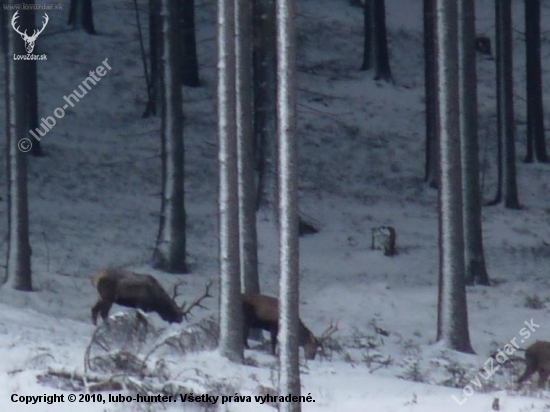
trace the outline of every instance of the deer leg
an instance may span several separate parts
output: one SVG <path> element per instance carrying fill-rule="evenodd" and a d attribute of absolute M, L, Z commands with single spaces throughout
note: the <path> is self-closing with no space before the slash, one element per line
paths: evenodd
<path fill-rule="evenodd" d="M 100 310 L 101 316 L 104 322 L 104 323 L 108 323 L 108 315 L 112 305 L 112 303 L 108 302 L 103 302 Z"/>
<path fill-rule="evenodd" d="M 249 328 L 246 324 L 243 327 L 243 337 L 244 347 L 248 349 L 250 348 L 248 344 Z"/>
<path fill-rule="evenodd" d="M 97 323 L 97 317 L 102 305 L 102 300 L 98 300 L 98 301 L 93 307 L 91 311 L 91 315 L 93 324 L 96 325 Z"/>
<path fill-rule="evenodd" d="M 536 369 L 532 366 L 529 364 L 528 364 L 525 372 L 517 381 L 518 384 L 520 384 L 531 377 L 536 371 Z"/>
<path fill-rule="evenodd" d="M 275 328 L 270 331 L 271 335 L 271 344 L 272 354 L 274 355 L 276 354 L 277 336 L 278 332 L 276 328 Z"/>
<path fill-rule="evenodd" d="M 548 371 L 543 369 L 539 369 L 538 374 L 539 372 L 539 383 L 538 385 L 540 389 L 545 389 L 547 381 L 550 375 L 550 371 Z"/>

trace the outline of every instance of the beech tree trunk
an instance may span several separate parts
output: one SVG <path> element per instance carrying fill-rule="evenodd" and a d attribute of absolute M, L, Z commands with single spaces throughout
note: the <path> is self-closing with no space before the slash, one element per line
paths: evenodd
<path fill-rule="evenodd" d="M 459 89 L 457 79 L 459 74 L 458 33 L 458 13 L 456 0 L 437 0 L 437 62 L 438 96 L 440 112 L 438 120 L 441 133 L 439 146 L 440 172 L 439 189 L 438 193 L 440 274 L 438 309 L 437 339 L 450 349 L 473 354 L 469 336 L 465 285 L 462 198 L 462 188 L 459 107 Z"/>
<path fill-rule="evenodd" d="M 253 102 L 252 36 L 252 5 L 250 0 L 236 0 L 236 7 L 236 88 L 237 98 L 236 102 L 238 154 L 239 192 L 239 231 L 240 253 L 241 287 L 245 293 L 259 294 L 260 290 L 259 284 L 256 221 L 256 205 L 254 165 Z"/>
<path fill-rule="evenodd" d="M 160 68 L 161 90 L 163 99 L 161 128 L 162 150 L 162 189 L 161 212 L 158 237 L 153 257 L 153 263 L 154 267 L 173 273 L 186 273 L 186 250 L 184 192 L 184 161 L 181 68 L 181 59 L 178 24 L 178 0 L 162 0 L 162 17 L 163 51 Z"/>
<path fill-rule="evenodd" d="M 162 107 L 162 96 L 161 91 L 162 87 L 160 79 L 161 65 L 160 59 L 163 52 L 161 8 L 161 0 L 149 0 L 149 53 L 150 73 L 148 97 L 147 105 L 142 117 L 148 117 L 152 115 L 156 115 L 158 110 Z"/>
<path fill-rule="evenodd" d="M 423 5 L 424 38 L 425 84 L 425 104 L 426 138 L 425 180 L 431 188 L 437 188 L 438 172 L 438 138 L 439 134 L 437 129 L 438 125 L 437 119 L 438 115 L 437 100 L 436 57 L 435 52 L 436 38 L 435 15 L 435 0 L 424 0 Z"/>
<path fill-rule="evenodd" d="M 459 17 L 458 21 L 459 39 L 459 107 L 460 114 L 459 121 L 462 161 L 463 207 L 464 233 L 465 273 L 467 283 L 489 285 L 489 279 L 485 263 L 482 233 L 482 206 L 479 167 L 479 153 L 477 115 L 477 89 L 476 52 L 473 46 L 475 42 L 475 5 L 474 0 L 458 0 Z"/>
<path fill-rule="evenodd" d="M 95 35 L 96 33 L 93 20 L 93 15 L 92 0 L 71 0 L 70 3 L 69 15 L 69 19 L 68 24 L 74 29 L 79 30 L 83 30 L 89 34 Z"/>
<path fill-rule="evenodd" d="M 179 5 L 180 21 L 182 36 L 181 40 L 183 61 L 182 62 L 182 77 L 183 85 L 191 87 L 197 87 L 200 85 L 198 60 L 197 53 L 195 29 L 195 0 L 181 0 Z"/>
<path fill-rule="evenodd" d="M 238 157 L 236 132 L 236 88 L 235 25 L 235 0 L 218 0 L 218 122 L 220 181 L 219 185 L 220 239 L 220 275 L 221 279 L 220 296 L 220 339 L 219 346 L 221 355 L 233 361 L 242 361 L 243 355 L 243 334 L 239 255 L 238 166 Z"/>
<path fill-rule="evenodd" d="M 546 148 L 544 125 L 544 116 L 542 92 L 542 80 L 541 57 L 540 50 L 541 46 L 540 19 L 540 0 L 525 0 L 525 22 L 526 44 L 526 88 L 527 110 L 527 154 L 524 162 L 532 163 L 535 159 L 539 162 L 547 163 L 549 160 Z"/>
<path fill-rule="evenodd" d="M 278 151 L 279 157 L 279 251 L 280 272 L 279 293 L 279 393 L 299 396 L 301 392 L 299 359 L 299 227 L 297 169 L 298 161 L 296 135 L 296 41 L 294 0 L 277 0 L 277 66 L 278 70 L 277 95 L 277 115 L 279 127 Z M 297 412 L 301 411 L 301 404 L 297 402 L 281 402 L 280 411 Z"/>
<path fill-rule="evenodd" d="M 274 221 L 278 221 L 277 212 L 278 206 L 277 145 L 276 94 L 277 71 L 275 17 L 275 0 L 253 0 L 254 44 L 253 62 L 254 76 L 254 124 L 255 150 L 258 168 L 258 178 L 256 208 L 268 211 L 273 217 Z"/>
<path fill-rule="evenodd" d="M 496 39 L 497 107 L 498 163 L 498 185 L 495 200 L 490 204 L 496 204 L 504 200 L 505 208 L 516 209 L 520 208 L 517 185 L 517 177 L 515 161 L 515 124 L 513 98 L 512 43 L 512 31 L 511 0 L 495 0 Z"/>
<path fill-rule="evenodd" d="M 11 288 L 23 291 L 32 291 L 31 254 L 29 238 L 28 202 L 27 185 L 27 154 L 20 150 L 28 148 L 28 137 L 26 107 L 25 97 L 29 94 L 26 89 L 27 81 L 25 74 L 25 62 L 21 60 L 14 60 L 13 54 L 26 54 L 24 43 L 19 35 L 13 30 L 7 30 L 5 62 L 6 68 L 5 77 L 7 155 L 8 221 L 8 231 L 6 285 Z M 11 20 L 13 13 L 6 12 L 5 16 Z M 9 1 L 8 5 L 14 5 L 15 1 Z"/>

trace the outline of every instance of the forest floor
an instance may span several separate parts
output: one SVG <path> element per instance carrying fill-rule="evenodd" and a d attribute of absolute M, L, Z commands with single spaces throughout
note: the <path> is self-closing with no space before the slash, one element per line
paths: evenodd
<path fill-rule="evenodd" d="M 485 253 L 492 287 L 467 287 L 470 336 L 475 355 L 455 354 L 435 344 L 438 293 L 437 192 L 424 184 L 424 106 L 422 0 L 386 0 L 389 43 L 394 84 L 373 81 L 373 73 L 360 71 L 362 47 L 362 11 L 345 0 L 299 0 L 298 5 L 298 51 L 300 178 L 300 211 L 319 226 L 320 233 L 301 238 L 301 319 L 318 335 L 335 319 L 339 321 L 339 330 L 328 343 L 325 355 L 302 365 L 302 392 L 316 401 L 303 404 L 303 411 L 490 411 L 496 398 L 502 411 L 550 411 L 550 392 L 537 390 L 534 382 L 518 390 L 513 382 L 523 370 L 522 362 L 510 362 L 485 381 L 478 376 L 490 354 L 519 335 L 527 320 L 540 325 L 520 346 L 550 339 L 550 324 L 546 323 L 550 309 L 550 166 L 525 163 L 525 84 L 522 0 L 514 0 L 514 68 L 518 181 L 521 211 L 487 206 L 483 211 Z M 89 312 L 97 297 L 89 278 L 108 265 L 153 274 L 168 288 L 181 278 L 157 272 L 149 267 L 158 226 L 161 165 L 158 118 L 141 119 L 147 99 L 133 1 L 94 0 L 94 15 L 97 37 L 66 30 L 69 0 L 63 0 L 64 10 L 49 12 L 50 22 L 37 41 L 37 53 L 47 53 L 48 61 L 38 62 L 40 116 L 49 116 L 106 57 L 112 68 L 42 140 L 46 157 L 29 159 L 29 197 L 34 293 L 22 293 L 0 288 L 0 409 L 8 412 L 31 408 L 12 401 L 12 394 L 29 396 L 72 393 L 84 385 L 76 378 L 84 374 L 86 354 L 108 363 L 103 348 L 116 348 L 124 359 L 114 363 L 129 388 L 124 394 L 135 394 L 137 388 L 166 391 L 169 384 L 195 394 L 252 396 L 252 402 L 226 402 L 219 411 L 271 411 L 273 406 L 254 402 L 254 395 L 272 393 L 277 385 L 276 361 L 265 344 L 246 351 L 246 365 L 231 364 L 213 350 L 179 352 L 172 345 L 154 346 L 189 330 L 187 324 L 166 326 L 153 314 L 148 319 L 157 332 L 146 331 L 142 342 L 127 342 L 129 332 L 121 326 L 120 337 L 101 347 L 97 339 L 90 345 L 95 330 Z M 215 1 L 197 0 L 198 46 L 202 88 L 184 90 L 188 248 L 190 274 L 185 275 L 185 300 L 201 294 L 207 279 L 218 280 L 216 65 Z M 478 55 L 479 115 L 484 198 L 488 202 L 495 193 L 496 102 L 494 60 Z M 265 294 L 277 294 L 277 235 L 271 216 L 262 210 L 258 217 L 261 288 Z M 398 254 L 391 258 L 370 249 L 372 228 L 388 224 L 396 229 Z M 84 402 L 78 408 L 83 411 L 162 410 L 158 404 Z M 477 0 L 477 33 L 494 38 L 493 0 Z M 543 81 L 546 91 L 550 86 L 550 36 L 542 33 Z M 191 320 L 205 326 L 218 309 L 216 297 Z M 49 411 L 74 410 L 72 403 L 35 404 L 32 410 Z M 166 411 L 208 409 L 207 404 L 164 403 Z M 6 193 L 5 162 L 5 157 L 0 158 L 0 193 Z M 543 5 L 543 27 L 550 27 L 550 9 Z M 140 0 L 141 21 L 147 23 L 147 1 Z M 5 124 L 5 99 L 0 98 L 0 123 Z M 7 230 L 5 218 L 0 223 L 0 239 L 5 239 Z M 0 216 L 7 214 L 5 197 L 0 203 Z M 0 242 L 0 256 L 6 256 L 6 241 Z M 550 107 L 549 94 L 544 94 L 545 107 Z M 4 93 L 4 78 L 0 75 L 0 90 Z M 114 374 L 94 374 L 100 380 Z M 126 309 L 114 306 L 111 315 Z M 5 151 L 5 139 L 0 139 L 0 150 Z M 101 392 L 104 398 L 119 392 Z M 141 361 L 146 368 L 135 372 Z"/>

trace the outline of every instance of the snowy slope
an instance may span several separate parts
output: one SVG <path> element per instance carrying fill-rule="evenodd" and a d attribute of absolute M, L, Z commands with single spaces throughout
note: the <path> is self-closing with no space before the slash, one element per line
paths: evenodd
<path fill-rule="evenodd" d="M 463 399 L 462 386 L 474 378 L 492 351 L 513 339 L 531 318 L 541 326 L 522 346 L 537 340 L 550 340 L 547 306 L 535 310 L 526 301 L 549 302 L 550 220 L 549 166 L 523 164 L 525 125 L 525 89 L 522 1 L 514 0 L 515 81 L 519 190 L 523 211 L 508 211 L 499 206 L 484 209 L 485 248 L 489 273 L 497 286 L 468 288 L 471 342 L 478 355 L 451 354 L 435 345 L 438 264 L 436 192 L 423 185 L 424 126 L 421 0 L 385 0 L 394 85 L 373 82 L 371 72 L 361 72 L 362 11 L 343 0 L 300 0 L 298 10 L 299 72 L 300 206 L 303 213 L 319 222 L 321 233 L 301 239 L 301 318 L 317 334 L 338 318 L 341 328 L 330 343 L 330 357 L 303 365 L 303 395 L 311 394 L 316 403 L 304 403 L 303 411 L 407 411 L 438 412 L 446 410 L 490 411 L 494 398 L 499 398 L 501 411 L 544 411 L 550 404 L 549 394 L 527 387 L 518 392 L 512 385 L 523 365 L 502 369 L 460 407 L 450 396 Z M 113 69 L 42 139 L 47 157 L 29 160 L 29 196 L 35 292 L 28 294 L 0 288 L 0 410 L 73 411 L 71 403 L 26 406 L 10 401 L 11 395 L 72 394 L 36 378 L 51 369 L 82 374 L 84 354 L 94 332 L 89 310 L 97 298 L 88 278 L 100 268 L 113 265 L 154 274 L 169 288 L 176 280 L 174 276 L 155 272 L 149 265 L 158 224 L 160 171 L 159 119 L 141 119 L 147 99 L 132 1 L 93 0 L 97 36 L 67 31 L 68 0 L 62 12 L 51 12 L 49 25 L 37 42 L 38 50 L 48 55 L 48 62 L 39 62 L 40 116 L 48 116 L 106 57 Z M 199 295 L 207 279 L 217 279 L 217 173 L 215 1 L 197 0 L 198 47 L 203 88 L 185 89 L 186 189 L 190 274 L 185 276 L 187 297 Z M 246 352 L 248 366 L 231 364 L 212 351 L 182 355 L 154 353 L 149 364 L 165 359 L 167 376 L 199 394 L 217 387 L 217 395 L 256 395 L 276 386 L 275 359 L 263 348 Z M 494 61 L 478 57 L 480 132 L 484 170 L 484 197 L 491 199 L 496 175 Z M 265 213 L 258 214 L 262 287 L 267 294 L 277 293 L 277 246 L 275 228 Z M 370 250 L 370 228 L 390 224 L 397 229 L 399 255 L 390 259 Z M 494 36 L 493 0 L 478 0 L 478 33 Z M 78 403 L 83 411 L 159 410 L 160 405 Z M 226 404 L 219 410 L 238 411 L 272 410 L 271 406 L 247 402 Z M 543 33 L 543 79 L 546 90 L 549 86 L 549 38 Z M 212 299 L 195 320 L 215 313 L 218 299 Z M 0 157 L 0 193 L 6 193 L 5 159 Z M 164 406 L 169 410 L 194 410 L 176 401 Z M 139 1 L 142 23 L 147 24 L 147 1 Z M 543 28 L 550 24 L 550 10 L 543 5 Z M 0 122 L 4 125 L 5 101 L 0 97 Z M 181 331 L 186 325 L 171 326 L 164 333 Z M 0 239 L 6 235 L 4 218 L 0 222 Z M 6 200 L 0 202 L 0 215 L 6 216 Z M 6 242 L 0 242 L 0 256 L 6 256 Z M 154 315 L 150 318 L 157 327 L 164 327 Z M 0 93 L 4 93 L 4 78 L 0 78 Z M 5 139 L 0 139 L 0 150 L 5 150 Z"/>

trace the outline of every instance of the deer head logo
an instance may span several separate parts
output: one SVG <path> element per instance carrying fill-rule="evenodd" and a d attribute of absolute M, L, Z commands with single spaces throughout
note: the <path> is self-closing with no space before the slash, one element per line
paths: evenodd
<path fill-rule="evenodd" d="M 48 14 L 44 13 L 44 20 L 42 28 L 39 30 L 34 30 L 32 36 L 27 36 L 26 31 L 22 32 L 18 29 L 20 28 L 15 26 L 16 20 L 19 16 L 18 17 L 18 12 L 17 10 L 13 17 L 11 22 L 14 30 L 19 34 L 20 34 L 25 43 L 25 47 L 28 54 L 32 53 L 34 48 L 36 39 L 46 26 L 49 20 Z"/>

